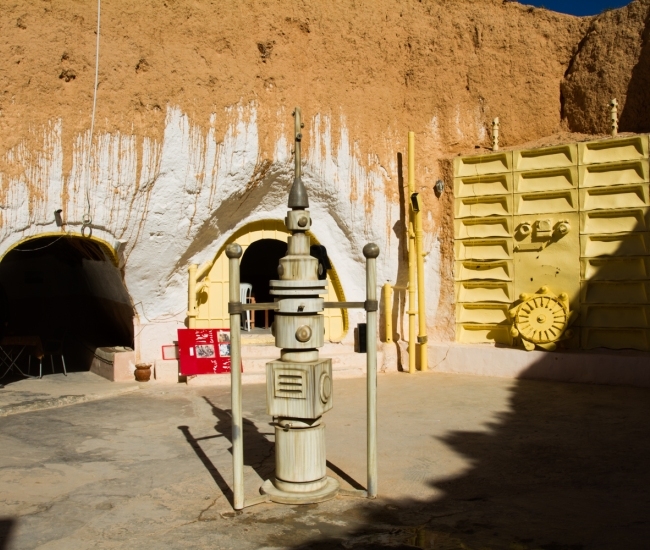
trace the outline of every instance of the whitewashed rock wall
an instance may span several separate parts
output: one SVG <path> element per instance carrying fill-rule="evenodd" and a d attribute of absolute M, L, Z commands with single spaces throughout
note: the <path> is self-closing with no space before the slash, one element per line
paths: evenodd
<path fill-rule="evenodd" d="M 226 135 L 215 135 L 216 114 L 207 128 L 193 123 L 186 114 L 175 108 L 168 108 L 163 142 L 134 136 L 108 133 L 95 136 L 91 147 L 89 133 L 75 138 L 70 176 L 64 178 L 62 132 L 64 120 L 53 121 L 42 132 L 42 147 L 32 151 L 22 144 L 6 153 L 6 164 L 21 167 L 21 175 L 0 173 L 0 256 L 21 240 L 59 231 L 54 220 L 54 210 L 61 208 L 68 233 L 80 233 L 82 216 L 90 211 L 94 235 L 117 249 L 125 274 L 125 283 L 138 315 L 135 320 L 136 346 L 140 360 L 150 361 L 160 357 L 160 346 L 176 339 L 176 328 L 183 326 L 187 307 L 187 265 L 210 261 L 227 238 L 240 227 L 258 219 L 284 219 L 288 190 L 294 176 L 291 152 L 293 144 L 292 125 L 285 125 L 290 113 L 278 113 L 278 122 L 288 129 L 275 143 L 273 159 L 263 159 L 260 151 L 258 122 L 254 105 L 235 108 L 221 115 L 228 120 Z M 378 263 L 378 282 L 395 281 L 398 269 L 398 238 L 393 228 L 400 218 L 400 206 L 385 199 L 398 186 L 396 162 L 382 163 L 377 155 L 362 159 L 359 146 L 350 138 L 343 119 L 337 123 L 341 135 L 332 136 L 333 121 L 319 114 L 306 121 L 310 147 L 304 154 L 303 179 L 308 191 L 315 235 L 326 246 L 349 300 L 363 300 L 365 283 L 363 245 L 373 240 L 382 250 Z M 426 241 L 427 310 L 430 321 L 438 306 L 440 246 L 436 234 L 429 234 Z M 363 312 L 351 312 L 350 326 L 362 320 Z"/>

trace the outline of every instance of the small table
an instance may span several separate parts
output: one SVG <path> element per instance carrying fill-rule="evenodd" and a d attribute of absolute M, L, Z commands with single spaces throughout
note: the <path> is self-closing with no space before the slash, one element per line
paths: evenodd
<path fill-rule="evenodd" d="M 8 368 L 0 378 L 4 378 L 14 367 L 24 376 L 34 378 L 36 377 L 23 373 L 18 366 L 17 362 L 27 347 L 31 348 L 29 352 L 39 360 L 39 378 L 42 378 L 42 359 L 44 355 L 42 343 L 40 337 L 36 336 L 5 336 L 0 341 L 0 364 Z M 20 348 L 15 357 L 11 351 L 12 348 Z"/>

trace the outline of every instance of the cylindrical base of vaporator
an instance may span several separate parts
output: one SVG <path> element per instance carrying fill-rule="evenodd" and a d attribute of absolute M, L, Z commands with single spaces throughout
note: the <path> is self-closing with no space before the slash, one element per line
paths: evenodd
<path fill-rule="evenodd" d="M 302 483 L 290 482 L 286 482 L 280 479 L 276 478 L 272 481 L 274 487 L 281 491 L 293 493 L 303 493 L 316 491 L 324 487 L 328 481 L 326 476 L 321 479 L 315 481 Z"/>
<path fill-rule="evenodd" d="M 307 492 L 303 492 L 285 491 L 277 488 L 271 480 L 266 480 L 260 489 L 260 493 L 268 495 L 272 502 L 294 505 L 320 503 L 334 498 L 339 493 L 339 482 L 331 477 L 326 477 L 324 486 L 319 489 Z"/>
<path fill-rule="evenodd" d="M 321 423 L 311 427 L 299 427 L 295 428 L 287 426 L 288 422 L 281 422 L 285 425 L 275 425 L 275 458 L 276 466 L 275 477 L 285 483 L 292 484 L 312 483 L 324 479 L 326 474 L 325 425 Z M 285 486 L 284 490 L 288 490 Z"/>

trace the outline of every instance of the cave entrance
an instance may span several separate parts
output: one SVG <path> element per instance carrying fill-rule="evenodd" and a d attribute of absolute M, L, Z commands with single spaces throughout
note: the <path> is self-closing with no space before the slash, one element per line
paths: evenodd
<path fill-rule="evenodd" d="M 277 268 L 280 259 L 287 254 L 287 243 L 279 240 L 264 238 L 250 244 L 243 255 L 240 266 L 240 282 L 252 284 L 252 294 L 256 303 L 273 302 L 274 298 L 270 294 L 269 280 L 278 279 Z M 256 329 L 268 329 L 274 318 L 274 311 L 250 311 Z"/>
<path fill-rule="evenodd" d="M 57 373 L 62 371 L 60 354 L 65 357 L 67 371 L 89 371 L 97 347 L 121 346 L 133 349 L 133 307 L 112 250 L 105 243 L 82 237 L 65 236 L 38 237 L 21 243 L 9 251 L 0 262 L 0 337 L 8 341 L 38 338 L 42 345 L 44 373 L 51 373 L 52 359 Z M 37 374 L 39 361 L 33 359 L 37 349 L 25 349 L 18 366 L 24 373 L 31 355 L 31 374 Z M 20 373 L 14 369 L 1 383 L 21 378 Z"/>

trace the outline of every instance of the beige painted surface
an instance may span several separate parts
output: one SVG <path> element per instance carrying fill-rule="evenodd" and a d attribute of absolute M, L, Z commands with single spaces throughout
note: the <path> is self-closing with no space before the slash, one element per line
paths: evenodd
<path fill-rule="evenodd" d="M 135 360 L 135 351 L 118 352 L 113 355 L 113 363 L 110 364 L 95 357 L 93 360 L 90 371 L 109 380 L 117 382 L 129 382 L 134 381 Z"/>

